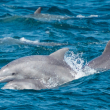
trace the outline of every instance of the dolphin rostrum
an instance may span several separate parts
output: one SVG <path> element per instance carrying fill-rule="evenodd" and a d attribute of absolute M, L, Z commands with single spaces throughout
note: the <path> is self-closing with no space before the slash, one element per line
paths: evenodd
<path fill-rule="evenodd" d="M 103 71 L 101 70 L 109 70 L 110 68 L 110 41 L 109 41 L 106 46 L 102 54 L 103 55 L 101 55 L 98 57 L 94 59 L 88 63 L 88 66 L 99 71 L 99 70 Z"/>
<path fill-rule="evenodd" d="M 66 63 L 64 60 L 64 55 L 67 50 L 68 52 L 68 48 L 63 48 L 47 56 L 43 55 L 37 55 L 29 56 L 21 58 L 18 59 L 11 62 L 5 66 L 1 68 L 0 73 L 0 82 L 9 82 L 2 88 L 5 89 L 34 89 L 36 90 L 50 88 L 55 87 L 57 86 L 73 80 L 74 79 L 74 75 L 71 72 L 75 73 Z"/>

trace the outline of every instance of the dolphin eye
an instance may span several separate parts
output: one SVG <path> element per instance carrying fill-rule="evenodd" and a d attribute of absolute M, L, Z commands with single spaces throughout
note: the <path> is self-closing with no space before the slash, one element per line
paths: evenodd
<path fill-rule="evenodd" d="M 12 75 L 15 75 L 17 73 L 12 73 Z"/>

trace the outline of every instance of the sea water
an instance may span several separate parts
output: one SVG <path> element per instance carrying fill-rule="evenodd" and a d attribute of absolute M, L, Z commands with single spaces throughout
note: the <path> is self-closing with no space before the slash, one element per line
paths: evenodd
<path fill-rule="evenodd" d="M 85 70 L 82 69 L 88 62 L 102 54 L 107 43 L 110 39 L 110 0 L 79 0 L 75 1 L 71 0 L 36 0 L 38 1 L 32 0 L 31 1 L 25 0 L 0 0 L 0 68 L 1 68 L 8 63 L 14 60 L 25 56 L 36 55 L 48 55 L 59 49 L 67 47 L 70 50 L 65 54 L 64 59 L 67 63 L 77 74 L 70 73 L 75 76 L 75 80 L 72 81 L 60 86 L 56 87 L 52 89 L 47 89 L 35 91 L 36 90 L 4 90 L 0 89 L 0 110 L 22 110 L 20 109 L 26 110 L 64 110 L 110 110 L 110 71 L 96 72 L 96 70 L 87 67 Z M 42 11 L 41 11 L 44 15 L 49 13 L 49 18 L 44 17 L 38 18 L 29 16 L 34 13 L 34 12 L 38 7 L 42 7 Z M 1 82 L 0 87 L 1 88 L 6 84 Z M 69 18 L 67 19 L 61 19 L 61 15 L 64 18 Z M 52 15 L 56 15 L 56 17 L 50 16 Z"/>

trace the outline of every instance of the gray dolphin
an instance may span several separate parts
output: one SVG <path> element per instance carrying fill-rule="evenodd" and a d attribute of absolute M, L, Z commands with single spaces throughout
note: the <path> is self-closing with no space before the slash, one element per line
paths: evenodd
<path fill-rule="evenodd" d="M 103 70 L 109 70 L 110 68 L 110 41 L 109 41 L 106 46 L 102 54 L 103 55 L 101 55 L 98 57 L 89 62 L 88 65 L 89 67 L 99 71 L 103 71 L 101 70 L 105 71 Z"/>
<path fill-rule="evenodd" d="M 65 16 L 55 15 L 49 14 L 45 14 L 43 13 L 42 15 L 41 10 L 43 8 L 39 7 L 34 13 L 35 14 L 27 15 L 27 17 L 35 18 L 36 19 L 49 21 L 52 20 L 62 20 L 60 19 L 64 20 L 73 18 L 74 17 Z"/>
<path fill-rule="evenodd" d="M 1 89 L 36 89 L 34 90 L 47 89 L 52 88 L 63 84 L 70 81 L 74 80 L 76 72 L 71 69 L 66 63 L 64 60 L 64 55 L 67 50 L 68 52 L 68 48 L 63 48 L 53 53 L 48 56 L 39 55 L 29 56 L 18 59 L 11 62 L 5 66 L 1 68 L 0 73 L 0 82 L 9 82 Z M 109 41 L 106 46 L 104 51 L 101 56 L 98 57 L 89 62 L 88 65 L 90 67 L 97 70 L 106 70 L 110 69 L 110 41 Z"/>
<path fill-rule="evenodd" d="M 57 86 L 73 80 L 74 78 L 75 77 L 71 74 L 71 70 L 75 75 L 75 72 L 68 66 L 64 60 L 64 55 L 67 50 L 68 52 L 68 48 L 63 48 L 47 56 L 43 55 L 37 55 L 29 56 L 18 59 L 11 62 L 5 66 L 1 68 L 0 73 L 0 82 L 9 82 L 2 88 L 5 89 L 37 89 L 35 90 L 50 88 L 55 87 Z"/>

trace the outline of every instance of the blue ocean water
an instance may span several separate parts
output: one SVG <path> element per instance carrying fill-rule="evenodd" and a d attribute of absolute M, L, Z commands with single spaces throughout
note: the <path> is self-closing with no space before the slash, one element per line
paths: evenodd
<path fill-rule="evenodd" d="M 38 90 L 40 91 L 30 90 L 4 90 L 0 89 L 0 108 L 2 110 L 32 110 L 30 109 L 37 110 L 57 110 L 55 109 L 64 110 L 110 110 L 110 70 L 96 73 L 90 69 L 85 73 L 81 72 L 80 70 L 86 63 L 100 55 L 101 55 L 107 43 L 110 39 L 110 0 L 79 0 L 75 1 L 71 0 L 36 0 L 38 1 L 32 0 L 31 1 L 25 0 L 0 0 L 0 68 L 1 68 L 8 63 L 16 59 L 24 56 L 35 55 L 48 55 L 53 52 L 61 48 L 68 47 L 70 51 L 66 54 L 71 54 L 70 58 L 65 58 L 69 65 L 78 73 L 76 79 L 61 86 L 52 89 Z M 57 15 L 55 16 L 47 18 L 35 18 L 27 15 L 32 15 L 38 7 L 42 7 L 42 13 L 46 14 Z M 0 83 L 0 88 L 5 84 Z M 60 19 L 67 17 L 70 19 Z"/>

